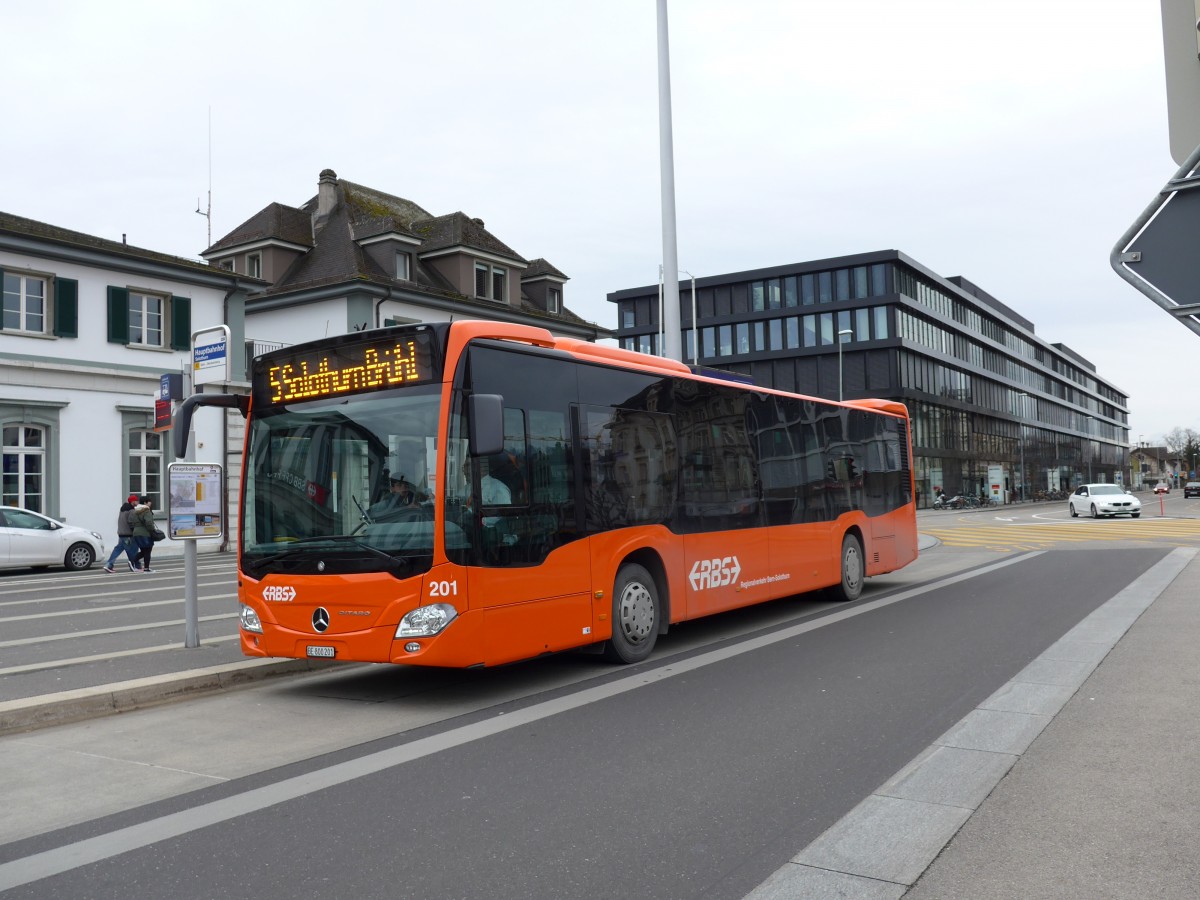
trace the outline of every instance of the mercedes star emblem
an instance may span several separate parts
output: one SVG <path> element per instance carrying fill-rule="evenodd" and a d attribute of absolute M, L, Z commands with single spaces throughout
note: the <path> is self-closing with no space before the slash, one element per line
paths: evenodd
<path fill-rule="evenodd" d="M 325 632 L 329 626 L 330 622 L 330 617 L 328 611 L 322 607 L 318 607 L 314 612 L 312 618 L 312 624 L 315 631 L 319 633 Z"/>

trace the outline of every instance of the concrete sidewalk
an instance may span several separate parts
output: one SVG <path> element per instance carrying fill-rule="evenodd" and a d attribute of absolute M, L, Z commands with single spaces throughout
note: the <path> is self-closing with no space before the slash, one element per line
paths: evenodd
<path fill-rule="evenodd" d="M 1019 900 L 1030 898 L 1194 898 L 1200 895 L 1200 662 L 1200 560 L 1195 549 L 1180 547 L 1094 612 L 748 896 L 758 900 L 829 898 Z"/>
<path fill-rule="evenodd" d="M 1192 554 L 1186 567 L 1131 626 L 906 895 L 913 900 L 940 898 L 1145 898 L 1190 900 L 1200 895 L 1200 653 L 1200 559 L 1194 551 L 1176 550 L 1175 554 Z"/>

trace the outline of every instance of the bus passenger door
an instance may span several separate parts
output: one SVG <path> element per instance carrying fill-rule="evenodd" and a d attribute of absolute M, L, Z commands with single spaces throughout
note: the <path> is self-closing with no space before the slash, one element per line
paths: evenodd
<path fill-rule="evenodd" d="M 564 412 L 511 407 L 506 399 L 504 451 L 472 461 L 474 494 L 480 505 L 470 513 L 467 531 L 474 543 L 477 563 L 468 572 L 472 608 L 483 609 L 486 659 L 491 663 L 528 657 L 589 643 L 591 631 L 590 567 L 586 542 L 579 539 L 568 415 Z M 467 481 L 460 472 L 447 479 L 449 485 Z"/>

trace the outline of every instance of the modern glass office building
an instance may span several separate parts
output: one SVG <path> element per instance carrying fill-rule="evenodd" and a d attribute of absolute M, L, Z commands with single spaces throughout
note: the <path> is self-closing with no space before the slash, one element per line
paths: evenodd
<path fill-rule="evenodd" d="M 827 398 L 879 397 L 902 400 L 910 410 L 921 507 L 929 505 L 935 490 L 1034 499 L 1090 481 L 1125 482 L 1128 463 L 1128 397 L 1098 374 L 1094 365 L 1065 345 L 1039 339 L 1032 322 L 962 277 L 941 277 L 899 251 L 889 250 L 701 278 L 680 283 L 682 343 L 686 363 L 749 376 L 755 384 Z M 616 338 L 624 348 L 656 354 L 662 345 L 659 285 L 611 292 L 607 299 L 617 305 Z"/>

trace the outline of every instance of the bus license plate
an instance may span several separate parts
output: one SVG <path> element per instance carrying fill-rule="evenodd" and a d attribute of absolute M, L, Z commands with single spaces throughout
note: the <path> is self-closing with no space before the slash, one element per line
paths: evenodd
<path fill-rule="evenodd" d="M 309 645 L 307 648 L 307 657 L 331 658 L 335 658 L 335 648 L 332 646 L 321 646 Z"/>

